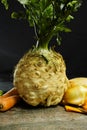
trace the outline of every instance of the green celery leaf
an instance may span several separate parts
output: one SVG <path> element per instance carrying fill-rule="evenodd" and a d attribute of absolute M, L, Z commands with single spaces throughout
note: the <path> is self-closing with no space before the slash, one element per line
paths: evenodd
<path fill-rule="evenodd" d="M 6 11 L 8 9 L 9 5 L 8 6 L 8 1 L 6 0 L 1 0 L 1 3 L 4 4 Z"/>

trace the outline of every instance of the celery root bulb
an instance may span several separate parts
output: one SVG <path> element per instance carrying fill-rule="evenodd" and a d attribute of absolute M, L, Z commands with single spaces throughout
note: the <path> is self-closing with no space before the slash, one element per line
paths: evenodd
<path fill-rule="evenodd" d="M 14 73 L 14 77 L 13 82 L 14 86 L 16 87 L 21 98 L 27 103 L 33 106 L 41 105 L 46 106 L 57 105 L 61 101 L 65 91 L 67 89 L 68 85 L 68 79 L 66 75 L 66 68 L 65 63 L 62 56 L 58 53 L 51 49 L 47 50 L 43 49 L 33 49 L 28 52 L 21 58 L 16 66 Z"/>

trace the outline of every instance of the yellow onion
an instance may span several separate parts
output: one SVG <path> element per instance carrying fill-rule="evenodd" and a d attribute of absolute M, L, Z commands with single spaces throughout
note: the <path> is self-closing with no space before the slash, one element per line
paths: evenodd
<path fill-rule="evenodd" d="M 81 77 L 78 78 L 74 78 L 68 81 L 70 81 L 70 86 L 65 93 L 63 97 L 62 103 L 65 104 L 71 104 L 80 106 L 84 105 L 87 97 L 87 78 Z"/>

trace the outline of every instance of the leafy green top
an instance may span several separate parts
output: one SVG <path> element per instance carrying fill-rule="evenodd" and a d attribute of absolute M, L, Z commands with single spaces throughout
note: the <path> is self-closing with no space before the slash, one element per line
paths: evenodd
<path fill-rule="evenodd" d="M 67 26 L 66 28 L 66 23 L 71 21 L 74 17 L 72 16 L 73 12 L 76 12 L 80 6 L 81 4 L 81 0 L 16 0 L 21 4 L 22 4 L 25 11 L 23 12 L 20 11 L 16 13 L 17 12 L 13 12 L 11 16 L 13 17 L 11 18 L 21 18 L 26 19 L 29 23 L 30 26 L 34 27 L 35 32 L 37 40 L 37 42 L 36 46 L 39 47 L 48 48 L 48 45 L 53 36 L 56 36 L 57 38 L 57 42 L 60 44 L 61 37 L 59 35 L 60 32 L 67 32 L 71 31 Z M 4 5 L 7 10 L 8 8 L 8 1 L 6 0 L 1 0 L 1 1 Z"/>

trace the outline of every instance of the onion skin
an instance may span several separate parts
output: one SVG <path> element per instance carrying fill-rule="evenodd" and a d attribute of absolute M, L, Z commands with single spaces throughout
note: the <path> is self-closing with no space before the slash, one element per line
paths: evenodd
<path fill-rule="evenodd" d="M 87 113 L 87 78 L 85 77 L 77 77 L 79 78 L 74 78 L 69 80 L 70 86 L 69 87 L 64 94 L 62 101 L 62 103 L 65 107 L 66 111 L 76 111 L 74 110 L 78 111 L 76 112 Z M 74 107 L 77 106 L 81 108 Z"/>

